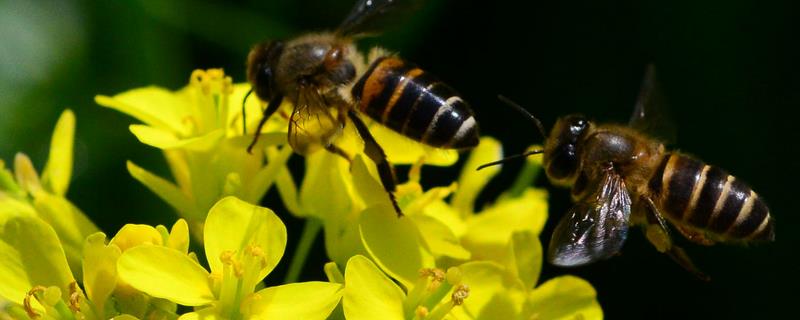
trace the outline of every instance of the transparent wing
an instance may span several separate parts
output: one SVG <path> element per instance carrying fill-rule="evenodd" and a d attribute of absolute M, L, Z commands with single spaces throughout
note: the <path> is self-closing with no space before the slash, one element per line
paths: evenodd
<path fill-rule="evenodd" d="M 322 96 L 312 87 L 306 87 L 300 89 L 295 100 L 295 107 L 289 120 L 288 137 L 288 141 L 296 153 L 305 155 L 327 146 L 341 133 L 343 126 L 330 111 L 332 107 L 327 104 Z"/>
<path fill-rule="evenodd" d="M 423 0 L 359 0 L 339 27 L 337 32 L 341 36 L 349 36 L 370 34 L 374 34 L 379 32 L 387 26 L 402 24 L 404 18 L 420 6 Z"/>
<path fill-rule="evenodd" d="M 675 143 L 677 135 L 673 120 L 670 114 L 666 99 L 657 78 L 655 67 L 653 64 L 649 64 L 646 68 L 639 94 L 633 113 L 629 122 L 629 126 L 640 131 L 665 143 L 670 144 Z"/>
<path fill-rule="evenodd" d="M 569 210 L 556 227 L 552 235 L 548 251 L 548 259 L 550 263 L 559 266 L 577 266 L 608 258 L 620 251 L 627 235 L 628 225 L 631 209 L 631 201 L 630 196 L 621 177 L 612 170 L 608 170 L 597 186 L 594 193 L 588 195 Z"/>

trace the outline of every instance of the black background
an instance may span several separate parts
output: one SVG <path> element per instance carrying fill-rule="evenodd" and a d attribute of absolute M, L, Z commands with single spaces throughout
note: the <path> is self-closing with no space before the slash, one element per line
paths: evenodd
<path fill-rule="evenodd" d="M 545 265 L 543 279 L 571 272 L 592 282 L 607 318 L 775 318 L 794 314 L 798 284 L 796 256 L 800 223 L 795 209 L 797 193 L 796 122 L 800 100 L 797 6 L 790 1 L 449 1 L 431 1 L 412 19 L 384 35 L 361 44 L 382 44 L 439 76 L 458 89 L 473 106 L 483 132 L 504 142 L 507 153 L 516 153 L 542 140 L 529 123 L 494 97 L 501 92 L 522 104 L 549 127 L 559 115 L 580 112 L 600 121 L 626 122 L 632 109 L 646 63 L 655 62 L 679 133 L 676 148 L 727 170 L 748 183 L 766 200 L 776 221 L 776 243 L 764 245 L 702 247 L 682 242 L 697 264 L 713 278 L 709 283 L 699 281 L 653 249 L 639 232 L 633 232 L 620 257 L 579 269 L 561 269 Z M 69 196 L 108 233 L 114 233 L 124 222 L 171 224 L 175 220 L 172 210 L 127 175 L 124 165 L 126 158 L 166 175 L 162 157 L 156 150 L 138 144 L 126 128 L 131 118 L 96 106 L 91 99 L 96 93 L 111 94 L 150 84 L 176 89 L 184 85 L 193 68 L 222 67 L 238 81 L 244 80 L 244 59 L 250 45 L 258 41 L 334 27 L 349 10 L 350 1 L 318 0 L 286 1 L 142 1 L 71 1 L 81 30 L 78 49 L 53 54 L 64 55 L 57 67 L 26 90 L 1 98 L 8 102 L 0 113 L 0 157 L 9 161 L 17 150 L 27 151 L 40 166 L 45 161 L 50 131 L 61 108 L 72 107 L 78 115 L 75 176 Z M 570 206 L 567 190 L 551 188 L 544 179 L 538 183 L 551 189 L 551 217 L 542 238 L 546 241 L 558 216 Z M 509 185 L 521 164 L 509 164 L 481 197 L 490 200 Z M 322 279 L 321 266 L 326 260 L 320 240 L 302 280 Z M 446 184 L 457 176 L 455 169 L 426 169 L 425 184 Z M 302 221 L 283 215 L 290 231 L 290 253 L 299 235 Z M 287 256 L 267 282 L 279 283 L 289 261 Z M 277 198 L 273 193 L 263 203 L 276 208 Z M 75 36 L 73 30 L 61 30 L 63 37 Z M 40 4 L 44 13 L 59 9 Z M 18 14 L 30 14 L 24 5 Z"/>

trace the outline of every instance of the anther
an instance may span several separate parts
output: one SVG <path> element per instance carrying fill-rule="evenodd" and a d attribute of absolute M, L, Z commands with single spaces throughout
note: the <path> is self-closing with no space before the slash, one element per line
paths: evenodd
<path fill-rule="evenodd" d="M 424 319 L 429 315 L 429 311 L 427 307 L 423 306 L 418 306 L 415 311 L 415 314 L 418 319 Z"/>
<path fill-rule="evenodd" d="M 31 301 L 32 297 L 41 302 L 40 298 L 35 294 L 42 293 L 47 289 L 43 286 L 35 286 L 27 292 L 25 297 L 23 301 L 23 306 L 27 314 L 31 318 L 37 318 L 41 316 L 41 315 L 34 311 Z"/>
<path fill-rule="evenodd" d="M 468 286 L 463 284 L 457 286 L 451 296 L 454 305 L 457 306 L 463 304 L 464 300 L 469 297 L 469 293 L 470 291 Z"/>
<path fill-rule="evenodd" d="M 69 298 L 69 307 L 72 311 L 77 313 L 81 310 L 80 306 L 80 302 L 83 296 L 80 288 L 77 282 L 73 281 L 69 286 L 70 293 Z"/>

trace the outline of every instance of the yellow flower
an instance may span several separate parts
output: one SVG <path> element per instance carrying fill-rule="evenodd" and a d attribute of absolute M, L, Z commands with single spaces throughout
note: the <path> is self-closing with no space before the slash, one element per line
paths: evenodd
<path fill-rule="evenodd" d="M 29 157 L 19 152 L 14 159 L 14 173 L 7 169 L 0 159 L 0 227 L 9 219 L 17 216 L 38 217 L 50 225 L 56 232 L 66 254 L 70 267 L 80 275 L 81 255 L 84 239 L 89 235 L 99 230 L 84 214 L 65 197 L 70 181 L 73 162 L 73 145 L 75 126 L 75 117 L 71 110 L 65 110 L 60 117 L 53 132 L 48 160 L 40 178 Z"/>
<path fill-rule="evenodd" d="M 268 151 L 268 165 L 264 165 L 264 152 L 256 152 L 252 155 L 245 150 L 253 135 L 243 135 L 240 106 L 250 85 L 244 84 L 235 85 L 220 69 L 211 69 L 206 71 L 196 70 L 192 75 L 188 86 L 176 92 L 156 87 L 138 88 L 111 97 L 99 95 L 95 99 L 97 103 L 133 116 L 145 124 L 130 125 L 130 130 L 142 143 L 161 149 L 164 154 L 176 182 L 171 182 L 129 162 L 128 169 L 131 175 L 169 204 L 193 226 L 192 230 L 202 230 L 201 224 L 212 205 L 225 196 L 233 195 L 252 203 L 257 203 L 275 181 L 294 187 L 290 176 L 284 165 L 293 150 L 285 146 L 278 151 L 277 146 L 286 143 L 286 130 L 279 117 L 269 121 L 260 142 Z M 252 115 L 260 114 L 259 103 L 254 99 L 249 99 L 245 109 Z M 248 128 L 254 128 L 259 117 L 250 117 Z"/>
<path fill-rule="evenodd" d="M 212 207 L 205 222 L 204 239 L 205 251 L 211 271 L 204 269 L 197 261 L 174 249 L 157 246 L 140 245 L 123 252 L 118 262 L 119 277 L 133 287 L 152 296 L 169 300 L 182 305 L 196 307 L 196 311 L 182 316 L 181 319 L 199 319 L 203 318 L 234 319 L 268 318 L 275 319 L 291 318 L 308 319 L 325 319 L 338 303 L 341 296 L 341 285 L 322 282 L 294 283 L 255 291 L 257 286 L 275 267 L 283 255 L 286 243 L 286 229 L 278 217 L 269 209 L 251 205 L 234 197 L 226 197 Z"/>
<path fill-rule="evenodd" d="M 143 244 L 164 246 L 187 254 L 189 241 L 188 226 L 185 221 L 179 220 L 169 233 L 164 226 L 153 227 L 138 225 L 125 225 L 107 245 L 105 233 L 97 232 L 87 237 L 83 243 L 78 270 L 82 271 L 82 277 L 75 274 L 76 269 L 67 265 L 64 250 L 54 229 L 37 217 L 17 216 L 7 220 L 0 232 L 0 266 L 0 298 L 10 301 L 13 305 L 6 311 L 16 317 L 25 319 L 39 315 L 46 315 L 56 319 L 72 319 L 72 316 L 88 319 L 107 319 L 127 314 L 123 319 L 133 318 L 166 319 L 174 317 L 175 305 L 167 301 L 152 299 L 128 286 L 117 278 L 117 260 L 123 251 Z"/>
<path fill-rule="evenodd" d="M 361 247 L 381 270 L 404 288 L 409 295 L 416 290 L 419 270 L 458 268 L 462 285 L 469 287 L 470 299 L 465 300 L 462 308 L 453 308 L 451 314 L 456 318 L 495 319 L 527 319 L 532 316 L 546 319 L 579 316 L 592 319 L 603 318 L 591 285 L 575 277 L 562 277 L 551 280 L 534 289 L 537 283 L 542 262 L 542 250 L 538 237 L 547 217 L 547 194 L 542 190 L 530 187 L 540 167 L 540 159 L 530 160 L 515 184 L 494 203 L 477 213 L 473 211 L 474 199 L 499 169 L 475 172 L 478 164 L 496 160 L 503 156 L 498 142 L 484 137 L 479 147 L 472 152 L 457 183 L 452 186 L 433 188 L 424 192 L 419 183 L 419 166 L 412 168 L 409 181 L 399 187 L 398 200 L 407 216 L 398 219 L 392 213 L 392 208 L 387 202 L 374 195 L 377 191 L 375 176 L 363 162 L 355 161 L 353 167 L 353 189 L 364 199 L 372 199 L 358 216 L 355 231 L 361 241 Z M 415 316 L 409 313 L 419 306 L 422 316 L 436 307 L 415 305 L 414 308 L 404 307 L 401 316 L 407 318 Z M 345 281 L 345 315 L 350 289 L 368 292 L 387 289 L 348 287 L 350 281 Z M 557 310 L 551 310 L 543 306 L 543 300 L 563 306 Z M 452 194 L 450 201 L 444 200 Z"/>

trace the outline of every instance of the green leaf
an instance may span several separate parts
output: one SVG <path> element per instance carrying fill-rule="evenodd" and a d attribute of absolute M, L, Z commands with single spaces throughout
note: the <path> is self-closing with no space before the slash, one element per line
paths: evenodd
<path fill-rule="evenodd" d="M 131 176 L 140 182 L 172 207 L 183 216 L 192 217 L 198 213 L 194 205 L 186 195 L 172 183 L 136 165 L 132 161 L 127 161 L 127 168 Z"/>
<path fill-rule="evenodd" d="M 69 186 L 73 164 L 73 150 L 75 126 L 75 115 L 71 110 L 67 109 L 61 115 L 57 123 L 52 136 L 49 157 L 42 174 L 42 182 L 45 188 L 57 195 L 61 196 L 65 195 Z"/>
<path fill-rule="evenodd" d="M 480 144 L 471 152 L 469 157 L 463 167 L 458 181 L 459 187 L 450 203 L 464 215 L 474 212 L 474 202 L 480 192 L 496 174 L 500 172 L 501 166 L 496 166 L 490 167 L 477 171 L 476 168 L 481 165 L 490 162 L 495 161 L 503 157 L 502 146 L 496 139 L 485 137 L 480 139 Z"/>
<path fill-rule="evenodd" d="M 186 255 L 181 253 L 176 250 L 160 246 L 146 245 L 141 245 L 123 252 L 118 261 L 117 266 L 120 278 L 133 287 L 154 297 L 166 299 L 182 305 L 191 306 L 200 306 L 209 304 L 215 300 L 209 273 L 198 264 Z"/>
<path fill-rule="evenodd" d="M 47 224 L 39 218 L 22 216 L 10 218 L 0 231 L 0 284 L 0 297 L 21 305 L 26 293 L 35 286 L 56 286 L 63 292 L 69 292 L 69 284 L 75 281 L 71 273 L 65 255 L 55 231 Z"/>
<path fill-rule="evenodd" d="M 301 283 L 293 283 L 264 289 L 259 291 L 250 297 L 250 301 L 243 302 L 243 312 L 246 316 L 264 319 L 326 319 L 341 300 L 343 285 L 325 282 L 303 282 Z"/>
<path fill-rule="evenodd" d="M 262 265 L 259 274 L 259 280 L 263 279 L 276 266 L 283 256 L 287 240 L 286 228 L 281 220 L 270 209 L 253 205 L 233 197 L 226 197 L 215 204 L 210 210 L 205 223 L 204 236 L 205 251 L 212 272 L 222 272 L 223 264 L 220 259 L 221 254 L 226 251 L 241 252 L 249 245 L 260 247 L 266 254 L 266 263 Z"/>
<path fill-rule="evenodd" d="M 425 247 L 418 229 L 414 222 L 407 217 L 398 218 L 395 212 L 390 205 L 378 205 L 367 209 L 362 212 L 359 224 L 361 236 L 364 246 L 376 263 L 387 273 L 408 289 L 419 277 L 419 270 L 423 268 L 430 268 L 435 266 L 434 258 Z"/>
<path fill-rule="evenodd" d="M 402 290 L 373 263 L 364 256 L 356 255 L 347 262 L 345 273 L 345 286 L 343 300 L 344 313 L 347 319 L 353 320 L 370 319 L 400 320 L 404 319 L 403 308 L 403 302 L 405 295 Z"/>
<path fill-rule="evenodd" d="M 602 310 L 596 299 L 596 293 L 593 287 L 586 281 L 577 277 L 571 276 L 562 276 L 547 281 L 530 293 L 526 306 L 526 310 L 527 318 L 552 319 L 603 319 L 603 314 Z"/>

